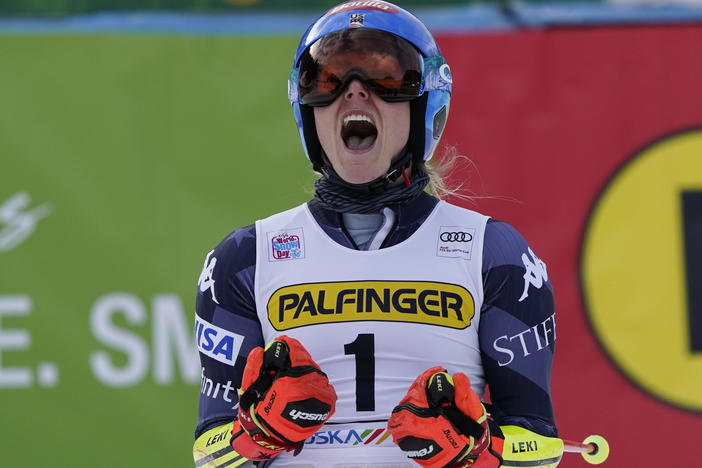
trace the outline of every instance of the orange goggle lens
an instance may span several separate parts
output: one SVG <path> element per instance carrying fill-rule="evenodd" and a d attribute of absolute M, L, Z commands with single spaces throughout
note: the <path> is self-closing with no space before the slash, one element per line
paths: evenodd
<path fill-rule="evenodd" d="M 299 67 L 299 95 L 301 103 L 313 106 L 323 106 L 331 104 L 354 78 L 360 79 L 366 87 L 383 99 L 391 102 L 415 99 L 422 94 L 422 83 L 423 61 L 422 56 L 410 43 L 399 37 L 386 32 L 372 29 L 347 29 L 326 35 L 313 44 L 302 56 Z"/>

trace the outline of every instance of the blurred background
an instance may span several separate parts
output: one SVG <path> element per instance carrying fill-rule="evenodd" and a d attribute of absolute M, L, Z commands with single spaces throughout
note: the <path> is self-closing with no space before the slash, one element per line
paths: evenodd
<path fill-rule="evenodd" d="M 303 153 L 287 98 L 286 82 L 297 41 L 308 25 L 336 1 L 242 0 L 1 0 L 0 5 L 0 465 L 10 467 L 192 467 L 191 449 L 201 375 L 193 336 L 195 287 L 207 252 L 232 230 L 307 200 L 314 176 Z M 561 437 L 578 441 L 595 432 L 610 440 L 609 467 L 676 466 L 702 467 L 698 447 L 702 430 L 702 4 L 699 0 L 613 0 L 609 2 L 484 2 L 412 0 L 398 2 L 419 16 L 433 30 L 453 71 L 454 90 L 449 121 L 436 159 L 453 146 L 473 163 L 460 163 L 450 179 L 475 198 L 454 202 L 511 223 L 523 233 L 546 266 L 556 294 L 557 348 L 551 388 Z M 579 455 L 565 455 L 560 467 L 588 467 Z"/>

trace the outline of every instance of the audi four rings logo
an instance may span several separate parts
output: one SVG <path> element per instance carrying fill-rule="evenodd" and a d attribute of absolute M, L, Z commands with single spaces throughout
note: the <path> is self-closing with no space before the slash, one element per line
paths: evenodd
<path fill-rule="evenodd" d="M 440 235 L 440 240 L 444 242 L 471 242 L 473 237 L 471 233 L 460 231 L 456 232 L 442 232 Z"/>

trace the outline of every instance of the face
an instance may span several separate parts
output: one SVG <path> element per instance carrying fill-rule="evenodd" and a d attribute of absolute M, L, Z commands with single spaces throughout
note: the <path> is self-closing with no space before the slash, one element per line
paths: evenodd
<path fill-rule="evenodd" d="M 410 103 L 406 101 L 390 103 L 386 102 L 364 87 L 358 79 L 354 79 L 342 93 L 328 106 L 314 108 L 316 129 L 321 145 L 334 169 L 341 178 L 350 183 L 357 184 L 366 183 L 386 174 L 392 160 L 403 148 L 408 141 L 410 122 Z"/>

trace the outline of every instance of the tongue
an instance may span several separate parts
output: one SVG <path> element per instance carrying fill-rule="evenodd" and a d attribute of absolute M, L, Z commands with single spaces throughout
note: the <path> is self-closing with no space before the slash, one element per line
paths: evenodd
<path fill-rule="evenodd" d="M 346 142 L 348 148 L 354 150 L 364 150 L 369 148 L 373 143 L 376 137 L 372 135 L 367 137 L 353 136 L 349 137 Z"/>

